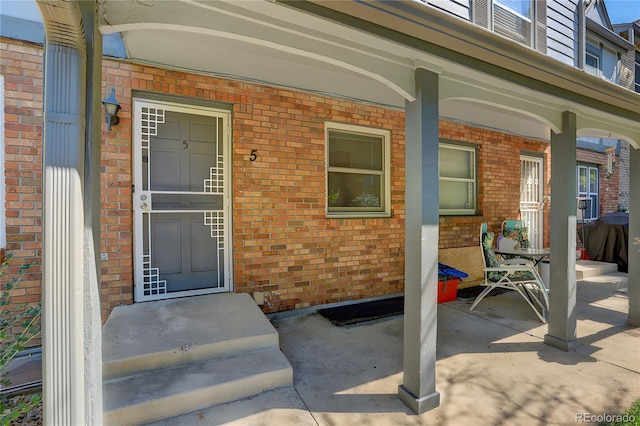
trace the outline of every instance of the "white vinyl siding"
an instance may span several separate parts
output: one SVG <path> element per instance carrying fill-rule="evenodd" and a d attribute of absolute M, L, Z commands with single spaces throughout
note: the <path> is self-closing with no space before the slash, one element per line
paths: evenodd
<path fill-rule="evenodd" d="M 576 12 L 577 8 L 577 0 L 546 0 L 547 26 L 547 54 L 552 57 L 564 63 L 574 66 L 578 65 L 576 52 L 578 47 L 577 42 L 577 16 Z"/>
<path fill-rule="evenodd" d="M 420 0 L 436 8 L 444 11 L 464 19 L 469 20 L 471 19 L 471 5 L 469 0 Z"/>

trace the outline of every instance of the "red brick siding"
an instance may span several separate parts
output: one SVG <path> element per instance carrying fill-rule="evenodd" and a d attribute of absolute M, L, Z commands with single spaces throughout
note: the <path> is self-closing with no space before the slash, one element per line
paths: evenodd
<path fill-rule="evenodd" d="M 103 250 L 109 253 L 109 261 L 103 264 L 103 307 L 105 315 L 118 303 L 131 303 L 131 175 L 131 88 L 164 93 L 186 94 L 202 99 L 233 103 L 233 258 L 235 290 L 239 292 L 265 291 L 265 312 L 402 292 L 404 265 L 403 249 L 404 239 L 404 120 L 402 112 L 320 96 L 286 90 L 110 61 L 104 61 L 106 85 L 118 87 L 116 95 L 123 107 L 121 125 L 115 128 L 117 133 L 105 133 L 103 164 L 105 176 L 103 183 Z M 324 129 L 326 120 L 391 129 L 392 217 L 381 219 L 327 219 L 325 212 L 325 158 Z M 249 161 L 250 151 L 256 149 L 258 158 L 253 162 Z M 123 182 L 118 188 L 108 187 L 115 182 Z"/>
<path fill-rule="evenodd" d="M 114 165 L 120 174 L 108 176 L 105 182 L 124 182 L 120 188 L 103 188 L 122 198 L 123 205 L 105 204 L 104 249 L 111 256 L 103 271 L 104 304 L 105 314 L 118 303 L 129 303 L 131 296 L 131 229 L 123 226 L 122 219 L 130 220 L 130 146 L 125 141 L 131 130 L 131 89 L 191 95 L 199 98 L 233 103 L 233 258 L 235 290 L 241 292 L 265 291 L 265 311 L 275 311 L 401 292 L 403 288 L 404 257 L 404 116 L 402 112 L 300 92 L 128 64 L 106 61 L 105 78 L 107 85 L 119 88 L 118 98 L 123 106 L 122 121 L 113 137 L 106 133 L 105 146 L 116 150 L 121 157 Z M 381 219 L 327 219 L 325 213 L 325 155 L 324 128 L 326 120 L 389 129 L 392 141 L 392 217 Z M 479 217 L 441 217 L 440 248 L 459 247 L 476 245 L 479 222 L 488 221 L 491 229 L 498 229 L 504 218 L 518 218 L 520 152 L 525 151 L 543 153 L 548 144 L 453 123 L 441 122 L 442 138 L 479 144 Z M 249 161 L 249 155 L 254 148 L 259 156 L 255 162 Z M 114 232 L 113 225 L 123 228 Z"/>
<path fill-rule="evenodd" d="M 504 219 L 519 219 L 520 181 L 520 154 L 545 155 L 544 188 L 544 195 L 549 196 L 549 159 L 550 148 L 549 144 L 489 130 L 469 127 L 462 124 L 440 121 L 440 134 L 442 139 L 474 143 L 478 145 L 478 216 L 440 216 L 440 248 L 451 248 L 478 245 L 480 223 L 487 222 L 489 230 L 498 231 Z M 544 222 L 548 224 L 548 213 L 546 213 Z M 548 237 L 546 233 L 544 241 L 548 244 Z M 548 212 L 548 202 L 545 201 L 545 208 Z"/>
<path fill-rule="evenodd" d="M 109 256 L 102 264 L 101 300 L 103 320 L 116 305 L 133 303 L 132 147 L 131 107 L 133 90 L 179 95 L 232 104 L 233 150 L 232 170 L 233 204 L 233 261 L 235 290 L 243 292 L 265 291 L 267 312 L 402 292 L 404 283 L 404 116 L 403 112 L 328 97 L 109 60 L 105 60 L 103 66 L 103 91 L 113 86 L 122 108 L 119 114 L 121 122 L 109 132 L 103 128 L 102 155 L 102 252 Z M 387 129 L 391 131 L 391 191 L 392 217 L 372 219 L 327 219 L 325 213 L 325 152 L 324 129 L 326 120 Z M 440 132 L 443 139 L 478 144 L 479 216 L 441 216 L 440 248 L 476 246 L 479 223 L 487 221 L 491 229 L 497 230 L 504 219 L 518 217 L 519 183 L 519 157 L 521 152 L 546 153 L 545 192 L 548 196 L 549 148 L 547 144 L 442 120 Z M 35 259 L 40 257 L 41 93 L 21 82 L 21 86 L 12 88 L 15 100 L 28 109 L 19 113 L 7 110 L 7 155 L 7 178 L 21 179 L 7 200 L 8 216 L 14 218 L 9 250 L 19 249 L 22 256 Z M 7 77 L 20 61 L 4 54 L 19 49 L 32 49 L 27 55 L 41 61 L 41 48 L 13 43 L 3 43 L 2 72 Z M 34 276 L 33 297 L 39 297 L 39 276 Z M 33 125 L 18 131 L 8 124 L 17 123 Z M 251 149 L 257 149 L 258 161 L 249 162 Z M 42 80 L 27 81 L 35 88 L 42 86 Z M 29 100 L 21 99 L 30 93 Z"/>
<path fill-rule="evenodd" d="M 598 166 L 599 172 L 599 209 L 600 215 L 617 211 L 619 200 L 619 178 L 620 158 L 616 156 L 615 160 L 617 164 L 614 168 L 614 173 L 610 175 L 606 175 L 607 155 L 604 153 L 582 149 L 578 149 L 576 156 L 578 162 Z"/>
<path fill-rule="evenodd" d="M 36 46 L 0 39 L 0 73 L 4 78 L 4 107 L 5 201 L 6 217 L 7 253 L 15 255 L 11 265 L 2 280 L 2 286 L 12 278 L 24 263 L 35 263 L 15 290 L 8 309 L 14 309 L 21 304 L 38 302 L 40 298 L 41 272 L 41 205 L 42 183 L 42 80 L 43 76 L 42 57 L 42 49 Z M 38 338 L 30 344 L 40 344 Z"/>

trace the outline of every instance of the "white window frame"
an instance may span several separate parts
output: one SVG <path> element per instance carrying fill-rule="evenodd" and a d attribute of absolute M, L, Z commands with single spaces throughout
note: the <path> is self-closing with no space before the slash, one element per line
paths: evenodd
<path fill-rule="evenodd" d="M 440 151 L 442 148 L 459 150 L 471 153 L 472 157 L 471 162 L 473 168 L 472 172 L 473 176 L 472 178 L 456 178 L 439 176 L 439 182 L 444 181 L 464 182 L 473 183 L 471 191 L 473 191 L 473 205 L 468 208 L 462 209 L 439 209 L 440 215 L 476 215 L 477 211 L 478 189 L 478 177 L 477 154 L 477 147 L 468 145 L 457 144 L 449 142 L 441 142 L 439 145 Z M 440 164 L 439 166 L 439 175 L 441 171 Z"/>
<path fill-rule="evenodd" d="M 335 122 L 325 122 L 325 193 L 326 215 L 329 218 L 338 218 L 385 217 L 391 217 L 391 191 L 390 187 L 391 161 L 391 134 L 388 130 Z M 360 135 L 380 137 L 383 139 L 383 148 L 382 170 L 367 170 L 351 168 L 330 167 L 329 162 L 329 138 L 330 132 L 350 133 Z M 357 207 L 350 207 L 330 208 L 328 200 L 329 192 L 329 172 L 348 172 L 352 173 L 378 175 L 381 176 L 381 207 L 377 208 Z"/>
<path fill-rule="evenodd" d="M 585 59 L 584 70 L 589 73 L 598 77 L 602 77 L 602 68 L 601 70 L 602 62 L 602 49 L 601 47 L 591 43 L 587 43 L 587 47 L 585 53 Z M 597 64 L 595 66 L 587 65 L 587 57 L 593 58 Z M 595 72 L 590 71 L 593 69 Z"/>
<path fill-rule="evenodd" d="M 599 208 L 600 196 L 599 192 L 600 186 L 600 176 L 599 169 L 596 165 L 580 164 L 576 168 L 576 183 L 577 197 L 587 198 L 591 201 L 587 204 L 591 207 L 588 213 L 585 210 L 585 216 L 584 221 L 590 221 L 599 218 Z M 587 179 L 586 186 L 587 186 L 586 191 L 581 191 L 580 184 L 580 174 L 581 170 L 585 170 Z M 595 191 L 592 190 L 591 185 L 591 172 L 595 172 L 596 181 L 595 182 Z"/>
<path fill-rule="evenodd" d="M 524 15 L 498 0 L 491 0 L 492 7 L 491 10 L 491 27 L 492 31 L 496 32 L 515 41 L 530 47 L 534 47 L 535 43 L 535 32 L 536 28 L 535 19 L 535 3 L 533 0 L 529 0 L 530 6 L 531 16 Z M 525 37 L 529 40 L 521 40 L 524 36 L 520 33 L 508 31 L 505 28 L 501 27 L 501 31 L 496 31 L 495 9 L 498 8 L 510 14 L 529 22 L 529 34 Z M 509 36 L 503 33 L 509 33 Z"/>

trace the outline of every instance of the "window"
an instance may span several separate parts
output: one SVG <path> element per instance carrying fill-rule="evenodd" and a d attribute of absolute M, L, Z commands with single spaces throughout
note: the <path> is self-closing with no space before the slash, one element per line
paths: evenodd
<path fill-rule="evenodd" d="M 577 196 L 583 198 L 587 198 L 586 203 L 586 209 L 584 213 L 584 220 L 589 220 L 597 218 L 599 215 L 599 171 L 596 166 L 582 165 L 577 165 Z"/>
<path fill-rule="evenodd" d="M 637 61 L 635 64 L 635 91 L 636 93 L 640 93 L 640 62 Z"/>
<path fill-rule="evenodd" d="M 326 127 L 327 153 L 327 204 L 328 216 L 339 217 L 390 216 L 390 132 L 385 130 L 335 123 L 327 123 Z"/>
<path fill-rule="evenodd" d="M 457 145 L 445 143 L 441 143 L 439 150 L 439 166 L 440 214 L 447 215 L 455 214 L 462 215 L 472 215 L 476 213 L 476 190 L 477 186 L 476 181 L 476 148 L 471 146 Z"/>
<path fill-rule="evenodd" d="M 532 0 L 493 0 L 493 30 L 498 33 L 528 46 L 532 46 L 533 36 L 533 27 L 532 23 L 533 17 L 533 4 Z"/>
<path fill-rule="evenodd" d="M 587 44 L 584 70 L 589 73 L 596 76 L 600 76 L 601 54 L 601 49 L 591 44 Z"/>

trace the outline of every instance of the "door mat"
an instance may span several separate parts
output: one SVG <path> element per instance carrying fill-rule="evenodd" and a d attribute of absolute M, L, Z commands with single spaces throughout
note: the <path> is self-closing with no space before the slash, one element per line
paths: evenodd
<path fill-rule="evenodd" d="M 457 292 L 457 299 L 463 301 L 472 301 L 487 287 L 483 286 L 468 287 L 470 288 L 459 289 Z M 487 296 L 495 296 L 504 293 L 509 292 L 514 290 L 500 288 L 494 288 Z"/>
<path fill-rule="evenodd" d="M 359 303 L 331 308 L 318 310 L 318 313 L 327 319 L 333 324 L 337 326 L 345 326 L 378 319 L 391 316 L 403 314 L 404 310 L 404 297 L 398 297 L 368 302 Z"/>

